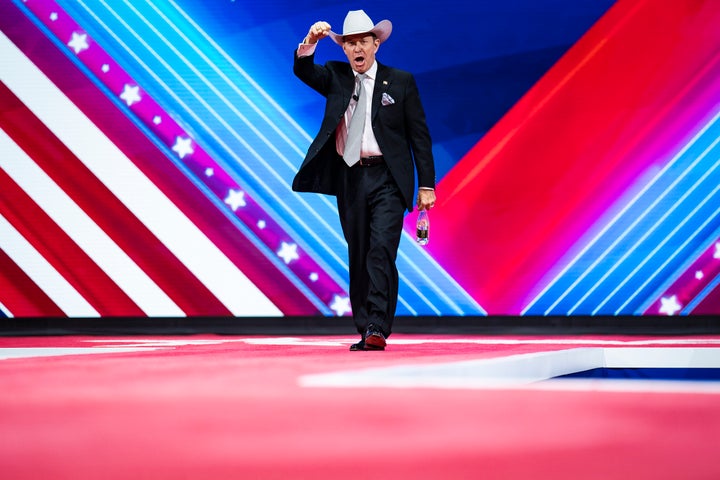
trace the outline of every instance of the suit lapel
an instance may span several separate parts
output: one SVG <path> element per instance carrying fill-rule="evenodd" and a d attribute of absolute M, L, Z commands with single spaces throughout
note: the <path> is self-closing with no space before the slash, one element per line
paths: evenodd
<path fill-rule="evenodd" d="M 390 85 L 391 81 L 389 74 L 391 70 L 378 62 L 377 79 L 376 77 L 373 93 L 371 116 L 372 121 L 374 121 L 381 107 L 381 101 L 383 93 L 386 93 Z"/>
<path fill-rule="evenodd" d="M 355 84 L 355 77 L 351 67 L 348 63 L 342 83 L 343 89 L 343 111 L 345 111 L 348 107 L 352 96 L 354 92 Z"/>

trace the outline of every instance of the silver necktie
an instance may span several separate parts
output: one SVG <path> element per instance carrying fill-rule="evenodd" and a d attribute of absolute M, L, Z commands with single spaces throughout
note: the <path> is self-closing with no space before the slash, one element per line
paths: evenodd
<path fill-rule="evenodd" d="M 357 90 L 356 88 L 357 104 L 350 121 L 343 157 L 348 166 L 352 166 L 359 161 L 360 157 L 362 139 L 366 114 L 366 100 L 364 94 L 363 81 L 366 76 L 365 74 L 358 74 L 356 77 Z"/>

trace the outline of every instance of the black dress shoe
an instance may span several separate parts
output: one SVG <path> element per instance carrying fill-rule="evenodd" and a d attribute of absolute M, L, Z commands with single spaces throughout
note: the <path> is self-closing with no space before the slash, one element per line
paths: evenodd
<path fill-rule="evenodd" d="M 365 335 L 364 346 L 366 350 L 384 350 L 386 346 L 386 340 L 385 336 L 380 329 L 375 326 L 371 324 L 369 325 Z"/>
<path fill-rule="evenodd" d="M 360 342 L 356 343 L 351 345 L 349 349 L 351 351 L 358 351 L 365 350 L 365 342 L 361 340 Z"/>

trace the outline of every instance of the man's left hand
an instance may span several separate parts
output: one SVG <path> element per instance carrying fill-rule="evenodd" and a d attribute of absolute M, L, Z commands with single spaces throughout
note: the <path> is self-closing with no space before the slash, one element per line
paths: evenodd
<path fill-rule="evenodd" d="M 436 196 L 434 191 L 430 190 L 420 189 L 417 196 L 417 206 L 419 210 L 428 210 L 434 207 L 436 200 Z"/>

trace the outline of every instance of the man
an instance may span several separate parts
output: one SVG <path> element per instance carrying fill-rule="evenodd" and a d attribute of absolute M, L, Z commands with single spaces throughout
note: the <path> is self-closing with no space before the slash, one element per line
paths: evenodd
<path fill-rule="evenodd" d="M 432 208 L 435 202 L 435 173 L 429 133 L 415 80 L 410 73 L 385 66 L 376 61 L 377 48 L 390 36 L 392 25 L 387 19 L 374 24 L 363 10 L 348 12 L 344 22 L 342 35 L 333 32 L 327 22 L 315 22 L 295 53 L 294 74 L 326 98 L 325 114 L 320 128 L 293 182 L 293 191 L 322 193 L 336 196 L 341 226 L 348 245 L 350 298 L 354 322 L 362 339 L 349 350 L 384 350 L 392 328 L 398 296 L 398 274 L 395 262 L 406 209 L 411 212 L 416 169 L 419 183 L 417 205 L 420 210 Z M 313 63 L 317 42 L 328 36 L 342 48 L 349 62 L 330 61 L 323 65 Z"/>

